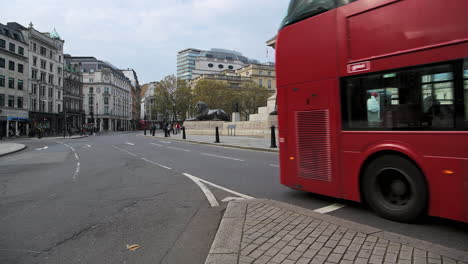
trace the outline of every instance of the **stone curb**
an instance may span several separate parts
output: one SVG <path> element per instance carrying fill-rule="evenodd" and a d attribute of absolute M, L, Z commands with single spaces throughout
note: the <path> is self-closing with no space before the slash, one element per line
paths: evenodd
<path fill-rule="evenodd" d="M 317 213 L 311 210 L 277 201 L 264 199 L 249 199 L 245 200 L 230 201 L 228 205 L 213 243 L 205 264 L 225 264 L 238 263 L 240 251 L 234 252 L 235 250 L 240 248 L 240 241 L 231 238 L 238 237 L 242 238 L 243 227 L 246 217 L 247 205 L 253 205 L 261 203 L 280 208 L 340 226 L 347 228 L 351 230 L 378 237 L 386 240 L 420 249 L 440 255 L 449 256 L 459 261 L 468 262 L 468 252 L 449 248 L 421 240 L 390 232 L 369 226 L 346 220 L 329 215 Z M 230 220 L 225 221 L 225 218 Z M 234 221 L 239 222 L 234 224 Z"/>
<path fill-rule="evenodd" d="M 0 153 L 0 157 L 15 153 L 23 150 L 27 148 L 27 146 L 23 144 L 20 145 L 24 145 L 19 149 L 17 149 L 13 151 L 1 154 Z"/>
<path fill-rule="evenodd" d="M 179 139 L 162 137 L 156 136 L 142 135 L 142 136 L 151 138 L 155 138 L 183 142 L 198 144 L 203 145 L 210 145 L 223 147 L 227 147 L 241 149 L 253 150 L 257 151 L 272 152 L 278 153 L 279 149 L 278 148 L 274 149 L 261 148 L 251 147 L 240 146 L 227 144 L 217 143 L 213 143 L 200 141 L 196 141 Z"/>

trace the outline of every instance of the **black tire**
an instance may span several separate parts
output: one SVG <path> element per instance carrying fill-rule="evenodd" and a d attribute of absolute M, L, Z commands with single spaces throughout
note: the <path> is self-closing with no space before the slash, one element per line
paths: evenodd
<path fill-rule="evenodd" d="M 376 158 L 365 169 L 362 180 L 362 190 L 365 200 L 369 205 L 378 215 L 391 220 L 402 222 L 411 222 L 415 220 L 426 212 L 428 200 L 428 196 L 427 185 L 424 177 L 420 170 L 408 159 L 398 155 L 385 155 Z"/>

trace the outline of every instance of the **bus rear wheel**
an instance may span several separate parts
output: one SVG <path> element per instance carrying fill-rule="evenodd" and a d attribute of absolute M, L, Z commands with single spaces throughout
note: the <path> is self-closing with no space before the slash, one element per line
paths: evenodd
<path fill-rule="evenodd" d="M 362 189 L 365 199 L 369 205 L 378 215 L 391 220 L 403 222 L 412 222 L 425 213 L 427 207 L 428 195 L 426 183 L 423 175 L 420 171 L 410 160 L 398 155 L 385 155 L 377 158 L 368 165 L 364 172 L 362 182 Z"/>

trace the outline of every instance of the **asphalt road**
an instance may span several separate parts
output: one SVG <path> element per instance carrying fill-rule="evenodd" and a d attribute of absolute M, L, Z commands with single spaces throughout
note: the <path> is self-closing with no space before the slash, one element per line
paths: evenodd
<path fill-rule="evenodd" d="M 135 133 L 126 133 L 67 140 L 59 139 L 25 140 L 28 150 L 0 158 L 0 263 L 204 263 L 226 204 L 222 200 L 228 197 L 248 196 L 278 200 L 315 210 L 336 203 L 347 205 L 328 214 L 457 249 L 468 250 L 468 229 L 466 224 L 429 217 L 417 224 L 402 224 L 379 218 L 363 205 L 338 200 L 289 189 L 278 183 L 278 153 L 254 151 L 188 143 L 144 137 Z M 220 206 L 212 207 L 199 186 L 183 173 L 203 179 Z M 138 244 L 142 247 L 134 251 L 126 250 L 127 245 Z"/>

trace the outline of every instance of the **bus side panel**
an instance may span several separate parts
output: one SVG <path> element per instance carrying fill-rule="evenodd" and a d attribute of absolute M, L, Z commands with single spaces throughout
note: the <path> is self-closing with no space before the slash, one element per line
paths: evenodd
<path fill-rule="evenodd" d="M 281 87 L 292 84 L 304 83 L 309 81 L 336 78 L 337 74 L 336 60 L 337 42 L 335 30 L 336 26 L 336 9 L 314 17 L 314 19 L 307 19 L 288 27 L 283 28 L 279 33 L 276 49 L 276 61 L 277 87 Z"/>

